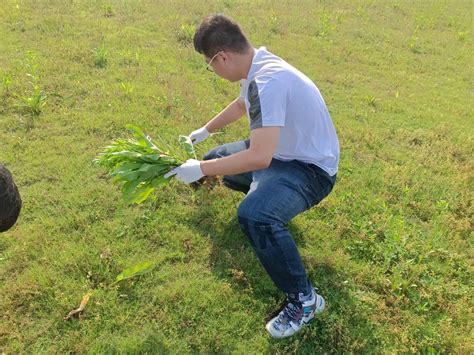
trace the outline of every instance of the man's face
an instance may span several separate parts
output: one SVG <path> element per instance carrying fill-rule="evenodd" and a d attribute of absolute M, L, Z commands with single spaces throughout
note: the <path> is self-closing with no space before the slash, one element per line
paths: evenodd
<path fill-rule="evenodd" d="M 223 51 L 219 51 L 211 58 L 204 56 L 205 60 L 207 64 L 207 70 L 211 71 L 220 77 L 229 81 L 234 82 L 240 80 L 235 73 L 234 67 L 231 60 L 231 56 L 227 53 Z"/>

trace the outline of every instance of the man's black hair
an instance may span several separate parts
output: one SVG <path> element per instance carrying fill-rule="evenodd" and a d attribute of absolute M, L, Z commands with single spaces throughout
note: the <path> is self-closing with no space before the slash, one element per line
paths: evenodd
<path fill-rule="evenodd" d="M 251 46 L 249 42 L 243 33 L 239 25 L 232 19 L 221 14 L 215 14 L 207 17 L 203 20 L 197 29 L 194 36 L 194 47 L 196 51 L 210 58 L 212 57 L 221 50 L 239 53 L 245 53 L 247 49 Z"/>
<path fill-rule="evenodd" d="M 22 203 L 18 189 L 13 180 L 11 173 L 0 163 L 0 232 L 3 232 L 11 228 L 16 222 L 21 210 Z"/>

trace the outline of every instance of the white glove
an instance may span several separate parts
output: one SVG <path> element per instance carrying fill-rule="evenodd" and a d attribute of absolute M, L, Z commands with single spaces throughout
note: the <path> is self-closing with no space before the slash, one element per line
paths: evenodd
<path fill-rule="evenodd" d="M 185 183 L 188 184 L 198 180 L 204 176 L 201 169 L 200 165 L 200 161 L 193 159 L 188 159 L 185 163 L 178 167 L 165 174 L 163 177 L 168 178 L 176 174 L 176 179 Z"/>
<path fill-rule="evenodd" d="M 206 127 L 204 126 L 190 133 L 189 138 L 190 138 L 192 143 L 195 144 L 199 143 L 203 141 L 207 138 L 208 138 L 210 134 Z"/>

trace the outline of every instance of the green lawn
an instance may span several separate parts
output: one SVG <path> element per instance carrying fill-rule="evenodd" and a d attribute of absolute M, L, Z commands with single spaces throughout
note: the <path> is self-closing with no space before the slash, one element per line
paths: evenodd
<path fill-rule="evenodd" d="M 0 237 L 0 352 L 8 353 L 280 353 L 474 353 L 472 285 L 473 257 L 473 74 L 472 69 L 474 4 L 470 1 L 272 1 L 32 0 L 0 0 L 0 159 L 13 173 L 25 204 L 16 227 Z M 278 342 L 268 337 L 263 324 L 284 300 L 256 259 L 236 220 L 236 209 L 244 196 L 220 186 L 209 191 L 175 183 L 161 187 L 149 201 L 137 207 L 122 203 L 119 189 L 92 160 L 112 139 L 126 136 L 125 124 L 132 123 L 174 144 L 179 134 L 187 134 L 205 123 L 237 96 L 239 88 L 206 71 L 203 58 L 192 49 L 193 27 L 207 14 L 221 11 L 239 21 L 255 47 L 263 45 L 307 74 L 319 86 L 333 118 L 341 144 L 341 160 L 337 183 L 330 197 L 289 223 L 313 282 L 325 297 L 329 308 L 296 337 Z M 248 136 L 248 124 L 245 118 L 197 147 L 200 156 L 213 146 Z M 151 273 L 109 286 L 122 270 L 146 260 L 157 264 Z M 89 290 L 94 292 L 79 319 L 63 320 Z"/>

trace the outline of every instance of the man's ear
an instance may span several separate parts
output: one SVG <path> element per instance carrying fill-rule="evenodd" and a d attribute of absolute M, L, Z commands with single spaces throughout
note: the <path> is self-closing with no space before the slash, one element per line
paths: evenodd
<path fill-rule="evenodd" d="M 227 52 L 223 51 L 221 54 L 222 58 L 225 64 L 226 63 L 229 61 L 229 56 Z"/>

